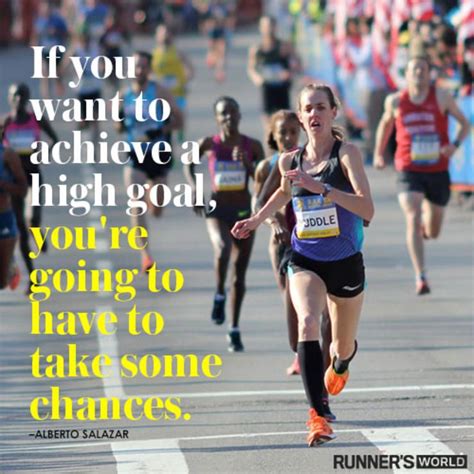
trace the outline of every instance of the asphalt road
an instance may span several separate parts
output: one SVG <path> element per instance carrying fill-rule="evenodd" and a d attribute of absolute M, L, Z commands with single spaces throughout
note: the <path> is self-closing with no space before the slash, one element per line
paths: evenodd
<path fill-rule="evenodd" d="M 95 330 L 85 336 L 31 335 L 31 304 L 21 291 L 0 293 L 0 419 L 0 472 L 4 472 L 151 473 L 289 473 L 332 473 L 337 456 L 349 456 L 379 455 L 468 454 L 470 471 L 473 465 L 472 333 L 473 297 L 472 213 L 450 204 L 440 240 L 427 244 L 427 259 L 432 295 L 415 297 L 412 272 L 404 241 L 404 222 L 396 201 L 394 171 L 382 173 L 367 169 L 377 210 L 375 219 L 366 232 L 365 253 L 368 288 L 359 333 L 359 354 L 351 366 L 351 378 L 346 390 L 330 403 L 339 420 L 333 425 L 338 439 L 320 448 L 308 449 L 305 443 L 306 404 L 300 377 L 287 377 L 284 370 L 293 358 L 288 346 L 282 303 L 272 277 L 267 249 L 268 229 L 258 231 L 250 267 L 241 324 L 245 353 L 227 353 L 226 328 L 211 325 L 210 312 L 214 290 L 211 249 L 203 221 L 187 209 L 167 208 L 161 220 L 150 220 L 150 244 L 160 269 L 179 268 L 185 276 L 184 288 L 177 294 L 150 294 L 144 277 L 137 278 L 135 303 L 140 311 L 160 311 L 166 321 L 163 332 L 155 336 L 128 334 L 126 313 L 134 303 L 117 303 L 112 293 L 52 295 L 44 307 L 50 311 L 115 311 L 118 316 L 118 332 L 112 336 L 101 335 Z M 202 359 L 207 354 L 218 354 L 222 359 L 222 374 L 216 378 L 121 378 L 112 370 L 112 377 L 52 380 L 32 378 L 30 357 L 39 346 L 44 354 L 67 354 L 67 345 L 76 343 L 81 354 L 195 354 Z M 204 65 L 205 40 L 190 36 L 179 43 L 195 62 L 197 73 L 189 95 L 188 138 L 193 139 L 215 132 L 212 105 L 216 97 L 227 93 L 237 98 L 242 107 L 242 132 L 262 139 L 258 93 L 245 76 L 246 50 L 257 39 L 253 33 L 241 33 L 234 37 L 227 82 L 217 85 Z M 51 385 L 60 386 L 61 394 L 74 398 L 180 396 L 183 413 L 190 413 L 190 419 L 148 421 L 34 421 L 28 412 L 32 398 L 50 396 Z M 98 243 L 95 250 L 50 250 L 35 261 L 38 268 L 76 268 L 81 257 L 93 268 L 139 268 L 139 255 L 131 249 L 108 250 L 106 233 L 99 225 L 99 214 L 107 215 L 109 226 L 129 225 L 123 205 L 74 218 L 64 208 L 44 209 L 45 226 L 96 226 Z M 47 182 L 57 184 L 59 174 L 66 173 L 70 183 L 88 183 L 93 173 L 103 172 L 104 180 L 117 186 L 117 201 L 125 203 L 121 166 L 44 165 Z M 31 53 L 26 49 L 0 50 L 0 111 L 6 112 L 6 86 L 13 81 L 24 80 L 38 90 L 31 78 Z M 82 430 L 128 430 L 128 439 L 82 439 Z M 38 439 L 38 430 L 79 430 L 79 439 Z M 178 165 L 171 174 L 171 184 L 185 182 Z M 57 122 L 62 139 L 70 136 L 71 124 Z M 135 40 L 136 47 L 150 47 L 149 39 Z M 109 122 L 104 128 L 116 139 Z M 373 467 L 369 472 L 388 472 Z"/>

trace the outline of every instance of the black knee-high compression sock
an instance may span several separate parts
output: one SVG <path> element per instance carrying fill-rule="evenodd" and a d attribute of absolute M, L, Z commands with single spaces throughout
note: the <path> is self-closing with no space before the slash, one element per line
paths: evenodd
<path fill-rule="evenodd" d="M 297 349 L 303 383 L 306 395 L 310 406 L 316 410 L 320 417 L 323 413 L 322 396 L 324 380 L 323 359 L 319 341 L 304 341 L 298 342 Z"/>
<path fill-rule="evenodd" d="M 355 355 L 357 351 L 358 346 L 357 344 L 357 340 L 354 341 L 355 345 L 354 350 L 351 356 L 347 359 L 342 359 L 336 358 L 333 365 L 334 371 L 338 374 L 343 374 L 348 368 L 350 362 L 351 362 Z"/>

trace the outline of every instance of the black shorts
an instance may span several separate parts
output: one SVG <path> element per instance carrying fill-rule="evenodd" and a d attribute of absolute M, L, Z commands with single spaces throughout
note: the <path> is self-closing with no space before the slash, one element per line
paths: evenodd
<path fill-rule="evenodd" d="M 18 230 L 16 222 L 15 214 L 13 210 L 10 209 L 5 211 L 0 211 L 0 240 L 12 239 L 16 237 L 18 233 Z"/>
<path fill-rule="evenodd" d="M 423 194 L 427 200 L 438 206 L 446 206 L 450 198 L 450 179 L 448 171 L 428 173 L 407 171 L 402 171 L 398 173 L 397 183 L 398 193 L 413 192 L 418 192 Z"/>
<path fill-rule="evenodd" d="M 318 275 L 324 282 L 328 293 L 337 297 L 349 298 L 354 297 L 364 291 L 365 285 L 365 270 L 362 253 L 359 252 L 347 258 L 335 261 L 316 261 L 308 258 L 298 253 L 293 252 L 288 266 L 288 272 L 289 278 L 293 274 L 303 271 L 311 271 Z"/>
<path fill-rule="evenodd" d="M 223 206 L 218 204 L 212 213 L 207 207 L 206 212 L 206 218 L 214 218 L 222 221 L 229 225 L 229 227 L 233 227 L 233 226 L 237 221 L 251 217 L 251 211 L 250 207 L 245 207 L 241 208 L 239 207 Z M 214 199 L 212 195 L 210 199 Z"/>
<path fill-rule="evenodd" d="M 79 102 L 80 100 L 80 105 L 81 119 L 85 121 L 86 113 L 86 100 L 95 100 L 101 98 L 101 94 L 100 90 L 94 90 L 96 91 L 92 91 L 89 93 L 80 93 L 78 96 Z M 99 106 L 98 104 L 94 104 L 93 112 L 95 117 L 97 113 L 98 115 Z"/>
<path fill-rule="evenodd" d="M 150 150 L 145 155 L 145 157 L 142 164 L 139 162 L 134 151 L 130 155 L 130 164 L 132 168 L 137 169 L 145 173 L 148 179 L 152 180 L 158 177 L 163 177 L 167 176 L 172 166 L 172 154 L 168 153 L 160 152 L 160 159 L 165 163 L 169 158 L 169 160 L 166 164 L 162 164 L 156 163 L 153 159 Z"/>
<path fill-rule="evenodd" d="M 262 87 L 262 104 L 263 110 L 265 114 L 270 115 L 275 112 L 281 109 L 290 109 L 290 97 L 289 99 L 290 83 L 285 83 L 281 85 L 270 85 L 264 84 Z"/>
<path fill-rule="evenodd" d="M 20 158 L 23 170 L 26 176 L 27 180 L 28 187 L 31 188 L 32 186 L 32 174 L 39 174 L 39 185 L 43 184 L 43 180 L 41 170 L 39 165 L 31 163 L 31 156 L 29 153 L 28 155 L 24 154 L 20 154 Z"/>
<path fill-rule="evenodd" d="M 211 28 L 208 33 L 208 35 L 209 39 L 214 40 L 225 39 L 226 37 L 226 31 L 225 29 L 220 27 L 215 27 L 217 28 Z"/>
<path fill-rule="evenodd" d="M 287 275 L 288 271 L 288 266 L 291 260 L 292 254 L 293 252 L 291 246 L 283 244 L 280 244 L 278 251 L 279 253 L 278 257 L 279 261 L 278 262 L 278 267 L 280 275 L 283 276 Z"/>

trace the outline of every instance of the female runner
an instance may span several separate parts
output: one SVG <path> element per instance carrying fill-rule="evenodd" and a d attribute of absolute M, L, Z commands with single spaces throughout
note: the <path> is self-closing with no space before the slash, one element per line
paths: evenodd
<path fill-rule="evenodd" d="M 217 286 L 211 318 L 215 324 L 220 325 L 225 321 L 225 282 L 230 259 L 232 258 L 233 270 L 232 286 L 230 294 L 232 317 L 228 335 L 229 351 L 234 352 L 243 351 L 244 347 L 241 340 L 239 326 L 240 313 L 245 291 L 245 276 L 253 245 L 253 234 L 249 234 L 249 239 L 245 241 L 234 239 L 231 234 L 231 229 L 235 222 L 251 215 L 251 196 L 248 189 L 249 176 L 253 178 L 256 164 L 263 158 L 263 149 L 260 142 L 240 133 L 239 126 L 241 117 L 240 108 L 236 100 L 230 97 L 221 97 L 214 103 L 214 111 L 219 130 L 219 134 L 202 138 L 200 142 L 200 156 L 208 154 L 208 164 L 212 182 L 211 202 L 215 204 L 206 210 L 207 229 L 214 251 Z M 190 185 L 195 186 L 194 165 L 185 166 L 185 173 Z M 196 213 L 202 213 L 203 209 L 195 208 Z"/>
<path fill-rule="evenodd" d="M 331 88 L 325 85 L 310 84 L 301 90 L 298 101 L 298 118 L 308 137 L 307 145 L 296 151 L 283 154 L 278 161 L 282 177 L 281 186 L 257 214 L 234 225 L 232 235 L 236 238 L 245 240 L 267 218 L 291 199 L 297 222 L 292 234 L 292 255 L 289 265 L 290 295 L 298 317 L 298 351 L 304 388 L 310 405 L 308 426 L 309 432 L 307 439 L 309 446 L 331 440 L 336 436 L 323 416 L 324 410 L 322 400 L 323 382 L 330 394 L 337 395 L 344 388 L 349 376 L 348 366 L 357 351 L 356 332 L 362 307 L 365 278 L 363 259 L 361 252 L 363 240 L 363 221 L 372 219 L 374 211 L 369 185 L 363 166 L 361 154 L 357 147 L 343 140 L 343 134 L 334 124 L 339 105 Z M 322 353 L 319 342 L 319 316 L 327 303 L 332 325 L 331 365 L 324 374 Z"/>

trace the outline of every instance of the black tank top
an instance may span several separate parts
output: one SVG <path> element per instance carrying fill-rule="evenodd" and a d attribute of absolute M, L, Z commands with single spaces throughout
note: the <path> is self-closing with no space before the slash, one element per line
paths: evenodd
<path fill-rule="evenodd" d="M 289 85 L 290 81 L 282 81 L 278 76 L 281 71 L 289 69 L 289 57 L 281 54 L 281 44 L 280 40 L 276 40 L 273 48 L 267 51 L 262 50 L 261 45 L 258 49 L 256 54 L 257 64 L 257 69 L 264 79 L 264 85 Z"/>
<path fill-rule="evenodd" d="M 336 140 L 331 151 L 330 156 L 324 168 L 318 173 L 310 175 L 314 177 L 319 181 L 329 184 L 339 190 L 353 193 L 353 188 L 344 173 L 339 158 L 339 153 L 342 143 L 340 140 Z M 291 169 L 302 169 L 302 165 L 304 150 L 304 146 L 293 158 L 291 165 Z M 292 186 L 292 196 L 302 196 L 311 195 L 312 193 L 305 189 L 297 186 Z"/>
<path fill-rule="evenodd" d="M 317 261 L 332 261 L 346 258 L 360 251 L 363 243 L 363 232 L 362 219 L 345 208 L 333 203 L 336 209 L 339 235 L 327 237 L 322 236 L 308 237 L 298 235 L 298 222 L 292 234 L 292 249 L 298 253 Z M 329 184 L 338 190 L 350 193 L 354 193 L 352 186 L 343 171 L 339 157 L 339 153 L 342 141 L 336 140 L 331 151 L 330 157 L 325 166 L 320 172 L 311 175 L 317 180 Z M 292 185 L 292 201 L 294 211 L 298 221 L 298 212 L 306 211 L 304 201 L 315 195 L 306 189 Z M 304 147 L 293 157 L 291 169 L 302 168 Z M 325 201 L 325 206 L 332 203 Z"/>

